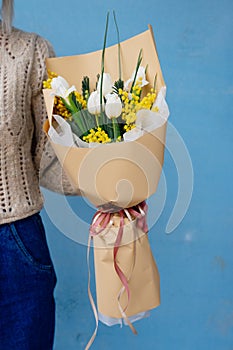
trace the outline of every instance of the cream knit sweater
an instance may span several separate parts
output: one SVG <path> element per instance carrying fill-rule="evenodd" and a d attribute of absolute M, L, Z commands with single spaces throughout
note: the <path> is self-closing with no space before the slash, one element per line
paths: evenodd
<path fill-rule="evenodd" d="M 46 118 L 46 112 L 42 92 L 42 83 L 46 76 L 45 58 L 54 55 L 51 45 L 44 39 L 38 35 L 21 31 L 14 28 L 10 36 L 3 33 L 0 25 L 0 224 L 6 223 L 26 217 L 40 210 L 43 205 L 43 198 L 39 186 L 39 176 L 41 165 L 41 161 L 43 157 L 42 174 L 41 182 L 44 186 L 56 191 L 68 194 L 74 194 L 73 190 L 66 179 L 62 174 L 61 168 L 50 146 L 46 145 L 47 139 L 42 129 L 43 123 Z"/>

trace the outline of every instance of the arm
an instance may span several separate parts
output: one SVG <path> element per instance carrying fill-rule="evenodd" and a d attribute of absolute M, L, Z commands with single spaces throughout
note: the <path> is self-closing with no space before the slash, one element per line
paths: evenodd
<path fill-rule="evenodd" d="M 38 36 L 37 35 L 35 45 L 35 54 L 33 62 L 33 66 L 31 76 L 32 100 L 31 99 L 32 116 L 34 124 L 34 133 L 32 143 L 32 152 L 33 160 L 38 176 L 40 179 L 40 185 L 46 188 L 56 192 L 68 195 L 78 195 L 79 193 L 74 189 L 65 175 L 61 166 L 43 130 L 43 124 L 47 118 L 47 114 L 42 90 L 43 81 L 47 79 L 47 73 L 45 63 L 46 58 L 55 56 L 52 46 L 44 39 Z"/>

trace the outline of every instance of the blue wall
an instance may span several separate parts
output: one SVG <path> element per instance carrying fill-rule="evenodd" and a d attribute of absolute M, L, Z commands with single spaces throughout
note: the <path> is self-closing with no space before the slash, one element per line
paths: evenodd
<path fill-rule="evenodd" d="M 122 40 L 145 30 L 149 22 L 153 25 L 160 59 L 168 91 L 168 100 L 171 112 L 170 121 L 183 138 L 191 156 L 194 172 L 194 186 L 191 204 L 184 219 L 171 235 L 166 235 L 166 226 L 177 196 L 178 177 L 174 159 L 167 150 L 165 159 L 164 170 L 167 186 L 167 195 L 165 205 L 159 219 L 150 231 L 151 245 L 160 270 L 162 302 L 160 307 L 153 311 L 150 318 L 137 323 L 138 337 L 133 336 L 128 328 L 108 327 L 101 325 L 93 349 L 119 349 L 194 350 L 233 350 L 233 206 L 232 202 L 233 188 L 231 181 L 233 173 L 232 159 L 233 143 L 232 133 L 233 127 L 233 2 L 229 0 L 195 0 L 134 1 L 112 0 L 69 1 L 55 0 L 16 0 L 15 25 L 25 30 L 37 32 L 51 41 L 58 55 L 70 55 L 101 49 L 106 11 L 110 9 L 116 9 Z M 50 209 L 43 211 L 43 217 L 47 230 L 47 234 L 58 278 L 56 291 L 57 307 L 56 350 L 72 349 L 83 349 L 94 327 L 94 322 L 87 295 L 86 247 L 73 241 L 62 234 L 50 219 Z M 75 228 L 81 234 L 87 234 L 87 224 L 95 210 L 80 198 L 63 199 L 58 195 L 45 192 L 46 208 L 54 206 L 55 216 L 60 217 L 64 211 L 65 202 L 80 216 L 84 224 Z M 152 221 L 155 206 L 160 204 L 160 195 L 155 195 L 150 201 L 150 217 Z M 111 24 L 108 45 L 116 42 L 114 29 Z M 170 129 L 168 138 L 175 148 L 176 139 Z M 185 171 L 186 164 L 182 164 L 179 171 Z"/>

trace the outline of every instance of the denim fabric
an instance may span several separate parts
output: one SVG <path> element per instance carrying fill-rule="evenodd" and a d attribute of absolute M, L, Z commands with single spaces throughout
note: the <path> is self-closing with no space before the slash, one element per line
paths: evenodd
<path fill-rule="evenodd" d="M 14 223 L 0 225 L 0 350 L 51 350 L 53 346 L 55 315 L 55 306 L 53 294 L 54 288 L 56 284 L 56 277 L 48 248 L 43 224 L 39 213 L 38 213 L 24 219 L 13 222 Z"/>

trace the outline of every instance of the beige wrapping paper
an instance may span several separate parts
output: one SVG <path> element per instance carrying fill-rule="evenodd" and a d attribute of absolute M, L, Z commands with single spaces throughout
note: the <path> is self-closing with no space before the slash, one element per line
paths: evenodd
<path fill-rule="evenodd" d="M 165 86 L 159 61 L 153 34 L 152 28 L 149 24 L 149 30 L 148 30 L 125 41 L 121 42 L 121 51 L 122 75 L 125 80 L 129 79 L 135 69 L 139 52 L 142 49 L 143 60 L 141 65 L 148 66 L 146 76 L 148 81 L 153 84 L 156 72 L 157 74 L 157 80 L 156 84 L 158 91 L 163 86 Z M 81 83 L 84 75 L 90 77 L 90 87 L 93 91 L 95 87 L 97 74 L 100 74 L 101 70 L 101 60 L 102 50 L 97 51 L 85 54 L 47 59 L 47 68 L 52 71 L 62 76 L 68 81 L 70 85 L 75 85 L 78 90 L 81 91 Z M 114 81 L 119 79 L 118 64 L 118 45 L 114 45 L 105 49 L 105 72 L 110 73 L 113 80 Z M 142 90 L 150 89 L 151 85 L 144 88 Z"/>
<path fill-rule="evenodd" d="M 127 278 L 129 278 L 130 298 L 129 303 L 125 312 L 128 317 L 141 313 L 156 307 L 160 304 L 160 286 L 159 273 L 149 245 L 147 234 L 143 233 L 140 229 L 136 227 L 136 219 L 131 223 L 127 223 L 124 227 L 123 240 L 117 254 L 117 262 Z M 118 294 L 122 287 L 122 284 L 114 268 L 113 259 L 113 248 L 118 229 L 119 221 L 114 220 L 116 225 L 109 229 L 105 229 L 102 233 L 93 238 L 94 244 L 95 273 L 96 277 L 96 288 L 98 312 L 105 316 L 116 318 L 122 318 L 118 305 Z M 125 291 L 120 299 L 120 303 L 123 309 L 127 304 L 127 295 Z"/>
<path fill-rule="evenodd" d="M 126 208 L 137 204 L 146 199 L 156 191 L 160 176 L 163 163 L 164 148 L 166 133 L 166 121 L 162 126 L 150 133 L 146 134 L 135 141 L 107 144 L 94 148 L 67 147 L 51 142 L 58 157 L 75 189 L 80 190 L 82 195 L 88 198 L 97 208 L 107 203 L 122 208 Z M 148 30 L 121 43 L 121 50 L 123 73 L 123 78 L 126 79 L 130 77 L 135 68 L 138 52 L 143 48 L 143 64 L 148 65 L 147 74 L 147 80 L 153 83 L 155 74 L 157 74 L 157 90 L 164 86 L 164 82 L 157 54 L 151 26 Z M 70 84 L 74 84 L 80 92 L 83 75 L 88 75 L 92 83 L 96 81 L 96 75 L 100 72 L 101 50 L 92 53 L 74 56 L 47 59 L 47 68 L 64 77 Z M 106 49 L 105 60 L 105 71 L 110 73 L 114 80 L 118 78 L 117 50 L 119 46 L 115 45 Z M 50 90 L 43 90 L 49 119 L 44 126 L 44 131 L 48 132 L 49 126 L 52 122 L 53 97 Z M 147 90 L 152 86 L 148 85 Z"/>
<path fill-rule="evenodd" d="M 166 120 L 163 125 L 151 132 L 143 135 L 135 141 L 106 144 L 93 148 L 79 148 L 75 146 L 66 147 L 50 141 L 73 186 L 77 189 L 97 207 L 108 205 L 120 208 L 129 208 L 145 200 L 156 191 L 162 169 L 164 157 L 164 149 L 166 133 Z M 127 317 L 152 309 L 160 304 L 159 281 L 159 273 L 151 252 L 147 235 L 135 226 L 136 220 L 124 226 L 123 242 L 119 249 L 117 256 L 117 261 L 127 277 L 130 277 L 129 284 L 131 295 L 126 312 Z M 117 302 L 117 296 L 122 287 L 121 282 L 115 271 L 113 261 L 113 254 L 114 238 L 119 230 L 116 222 L 115 226 L 99 235 L 94 237 L 94 252 L 98 311 L 103 315 L 115 318 L 122 318 Z M 135 69 L 137 58 L 140 50 L 142 49 L 143 60 L 142 65 L 148 65 L 147 74 L 147 80 L 153 83 L 156 73 L 157 77 L 156 89 L 159 91 L 165 85 L 162 74 L 151 26 L 148 30 L 121 43 L 122 73 L 123 79 L 127 80 Z M 64 77 L 71 85 L 75 85 L 77 90 L 81 91 L 81 81 L 85 75 L 89 76 L 91 84 L 95 83 L 97 74 L 101 72 L 101 50 L 92 53 L 69 57 L 53 58 L 47 60 L 47 68 L 52 71 Z M 105 71 L 111 74 L 113 80 L 118 80 L 118 45 L 106 48 L 105 59 Z M 52 114 L 54 97 L 50 95 L 52 90 L 43 90 L 48 114 L 48 120 L 44 126 L 44 131 L 48 133 L 49 128 L 53 121 Z M 125 291 L 120 300 L 122 308 L 128 303 Z M 148 84 L 145 90 L 150 89 L 152 85 Z M 135 238 L 135 232 L 139 238 Z"/>

